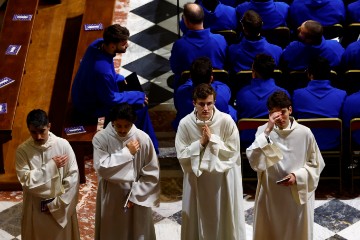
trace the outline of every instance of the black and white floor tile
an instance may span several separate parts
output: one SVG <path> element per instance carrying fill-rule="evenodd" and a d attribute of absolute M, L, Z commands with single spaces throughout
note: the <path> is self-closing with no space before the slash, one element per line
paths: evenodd
<path fill-rule="evenodd" d="M 177 21 L 178 17 L 177 0 L 129 0 L 127 26 L 131 34 L 128 51 L 121 56 L 121 65 L 118 70 L 125 76 L 133 72 L 137 73 L 144 88 L 150 98 L 150 109 L 157 109 L 174 110 L 173 106 L 171 82 L 171 72 L 169 62 L 170 53 L 173 43 L 178 37 Z M 355 240 L 360 239 L 360 197 L 343 197 L 331 194 L 316 200 L 315 207 L 314 239 L 318 240 L 333 239 L 340 239 Z M 173 240 L 180 239 L 182 202 L 181 201 L 182 173 L 178 166 L 171 167 L 169 163 L 162 171 L 161 175 L 163 179 L 161 201 L 160 208 L 153 208 L 157 240 Z M 0 240 L 20 239 L 21 197 L 19 193 L 11 193 L 8 199 L 3 196 L 8 194 L 0 192 Z M 245 206 L 247 239 L 252 239 L 252 232 L 254 197 L 254 191 L 245 192 L 244 201 Z M 83 196 L 97 188 L 95 180 L 86 183 L 81 189 Z M 181 8 L 186 1 L 179 0 L 180 12 Z M 86 239 L 93 239 L 90 233 Z M 93 214 L 88 220 L 93 222 Z M 94 206 L 88 208 L 94 210 Z"/>

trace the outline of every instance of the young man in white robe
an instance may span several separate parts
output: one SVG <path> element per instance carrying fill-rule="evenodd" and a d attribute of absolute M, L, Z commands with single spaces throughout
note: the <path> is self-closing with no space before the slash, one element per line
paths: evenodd
<path fill-rule="evenodd" d="M 253 240 L 268 239 L 285 240 L 290 239 L 294 240 L 313 239 L 314 206 L 315 200 L 315 191 L 317 187 L 320 176 L 325 164 L 315 139 L 310 129 L 296 122 L 294 118 L 290 117 L 292 110 L 291 101 L 286 93 L 282 91 L 277 91 L 268 97 L 267 106 L 269 113 L 269 121 L 258 128 L 255 140 L 246 152 L 248 158 L 251 166 L 257 173 L 258 177 L 258 182 L 255 199 L 254 211 Z"/>
<path fill-rule="evenodd" d="M 21 239 L 26 240 L 41 240 L 45 239 L 60 240 L 68 239 L 73 240 L 80 239 L 76 209 L 78 199 L 79 179 L 79 173 L 75 155 L 69 143 L 65 140 L 54 135 L 50 130 L 51 125 L 47 115 L 43 110 L 35 109 L 30 112 L 27 117 L 27 124 L 31 137 L 18 147 L 16 153 L 16 172 L 23 189 L 23 210 L 21 224 Z"/>
<path fill-rule="evenodd" d="M 95 230 L 95 239 L 100 240 L 126 240 L 130 239 L 137 240 L 151 240 L 156 239 L 151 207 L 157 207 L 159 203 L 159 165 L 156 153 L 152 142 L 149 136 L 134 125 L 136 118 L 136 114 L 130 105 L 123 103 L 112 107 L 110 114 L 110 121 L 106 128 L 98 132 L 93 138 L 94 156 L 94 167 L 98 176 L 98 189 L 96 201 Z"/>
<path fill-rule="evenodd" d="M 184 173 L 183 188 L 181 239 L 185 240 L 194 239 L 203 239 L 207 240 L 224 239 L 230 240 L 237 239 L 246 239 L 243 203 L 243 194 L 241 170 L 240 145 L 240 139 L 237 127 L 230 115 L 220 112 L 214 105 L 216 97 L 216 93 L 212 87 L 208 84 L 200 84 L 194 89 L 193 97 L 194 111 L 183 118 L 180 122 L 176 136 L 175 145 L 178 158 Z"/>

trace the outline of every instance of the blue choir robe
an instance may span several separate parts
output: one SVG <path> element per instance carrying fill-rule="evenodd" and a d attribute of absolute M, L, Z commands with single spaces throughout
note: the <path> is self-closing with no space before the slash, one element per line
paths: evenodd
<path fill-rule="evenodd" d="M 345 70 L 354 69 L 360 69 L 360 40 L 357 41 L 352 43 L 347 46 L 343 55 L 342 56 L 342 60 L 341 64 L 343 69 Z"/>
<path fill-rule="evenodd" d="M 343 121 L 344 131 L 348 132 L 350 127 L 350 121 L 354 118 L 359 118 L 360 116 L 360 91 L 359 91 L 355 93 L 354 93 L 346 98 L 343 107 Z M 352 138 L 358 146 L 359 144 L 360 146 L 360 130 L 359 130 L 352 132 Z"/>
<path fill-rule="evenodd" d="M 124 80 L 123 76 L 115 72 L 113 60 L 114 56 L 106 53 L 100 49 L 104 39 L 97 39 L 89 45 L 82 59 L 77 73 L 73 82 L 71 95 L 73 105 L 76 110 L 84 119 L 84 121 L 101 117 L 107 117 L 112 106 L 125 102 L 134 106 L 137 110 L 137 120 L 135 124 L 138 128 L 146 132 L 152 140 L 156 151 L 158 148 L 158 142 L 149 115 L 147 107 L 142 107 L 145 99 L 145 93 L 138 91 L 129 91 L 119 92 L 118 86 L 118 82 Z"/>
<path fill-rule="evenodd" d="M 338 41 L 332 40 L 326 40 L 322 37 L 322 42 L 318 45 L 313 45 L 305 44 L 299 41 L 294 41 L 289 44 L 284 50 L 282 54 L 282 60 L 284 61 L 285 67 L 289 70 L 302 70 L 306 69 L 310 60 L 315 57 L 320 56 L 326 58 L 329 62 L 332 68 L 340 66 L 341 59 L 344 49 Z"/>
<path fill-rule="evenodd" d="M 242 18 L 244 13 L 249 10 L 253 10 L 258 13 L 261 17 L 263 21 L 263 29 L 266 30 L 273 29 L 280 26 L 285 26 L 287 25 L 286 21 L 288 16 L 289 5 L 283 2 L 275 2 L 271 0 L 264 2 L 256 2 L 252 0 L 249 2 L 245 2 L 237 6 L 236 9 L 238 20 L 239 22 Z"/>
<path fill-rule="evenodd" d="M 344 4 L 342 0 L 294 0 L 290 7 L 289 11 L 289 15 L 292 27 L 296 28 L 301 25 L 304 21 L 309 20 L 314 20 L 320 22 L 324 26 L 330 26 L 339 23 L 343 24 L 345 21 L 345 8 Z"/>
<path fill-rule="evenodd" d="M 232 7 L 236 7 L 238 4 L 239 0 L 221 0 L 220 2 L 225 5 L 232 6 Z"/>
<path fill-rule="evenodd" d="M 224 37 L 218 34 L 212 34 L 209 29 L 204 29 L 195 31 L 189 30 L 179 39 L 174 43 L 171 51 L 170 62 L 171 69 L 175 75 L 174 80 L 174 91 L 176 91 L 181 74 L 184 70 L 189 70 L 191 65 L 194 60 L 200 57 L 209 57 L 212 63 L 213 68 L 220 69 L 224 69 L 226 64 L 227 56 L 227 45 L 226 41 Z"/>
<path fill-rule="evenodd" d="M 277 66 L 279 64 L 282 51 L 281 47 L 267 42 L 267 40 L 262 36 L 261 39 L 257 41 L 251 41 L 244 38 L 237 44 L 233 44 L 229 46 L 229 68 L 232 73 L 236 73 L 242 70 L 251 70 L 253 62 L 257 54 L 264 53 L 269 55 L 273 57 Z"/>
<path fill-rule="evenodd" d="M 353 2 L 349 4 L 348 3 L 347 10 L 347 17 L 348 23 L 356 23 L 360 22 L 360 0 L 356 0 L 358 1 Z"/>
<path fill-rule="evenodd" d="M 239 26 L 239 22 L 237 20 L 235 8 L 230 6 L 225 5 L 220 2 L 219 3 L 216 7 L 214 11 L 211 12 L 204 7 L 202 3 L 202 2 L 198 3 L 201 5 L 204 11 L 204 28 L 210 28 L 211 31 L 228 30 L 232 30 L 236 31 L 237 30 Z"/>
<path fill-rule="evenodd" d="M 276 90 L 280 90 L 284 91 L 290 96 L 288 92 L 284 89 L 276 85 L 274 79 L 265 79 L 267 80 L 254 78 L 251 81 L 250 85 L 248 85 L 239 90 L 236 96 L 236 107 L 238 119 L 245 118 L 268 118 L 269 113 L 266 105 L 268 97 Z M 245 130 L 240 133 L 240 138 L 242 146 L 247 148 L 254 141 L 255 137 L 256 130 Z"/>
<path fill-rule="evenodd" d="M 177 130 L 180 120 L 194 110 L 194 107 L 192 97 L 192 93 L 194 89 L 192 80 L 190 78 L 187 82 L 180 86 L 174 96 L 174 103 L 177 113 L 175 118 L 172 123 L 174 130 Z M 217 81 L 213 81 L 211 84 L 217 94 L 216 98 L 215 105 L 218 110 L 231 115 L 231 116 L 236 123 L 237 120 L 236 111 L 229 103 L 231 96 L 231 92 L 229 87 L 225 84 L 221 82 Z"/>
<path fill-rule="evenodd" d="M 295 118 L 319 118 L 323 117 L 327 118 L 341 118 L 343 105 L 347 95 L 345 91 L 335 88 L 330 85 L 330 80 L 311 80 L 307 87 L 295 90 L 293 94 L 293 114 Z M 320 129 L 312 129 L 320 150 L 327 150 L 336 148 L 340 142 L 340 132 L 336 130 Z"/>

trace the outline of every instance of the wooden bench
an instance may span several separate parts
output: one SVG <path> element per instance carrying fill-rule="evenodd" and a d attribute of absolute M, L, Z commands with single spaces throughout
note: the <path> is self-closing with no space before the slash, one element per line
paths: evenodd
<path fill-rule="evenodd" d="M 26 60 L 29 47 L 31 43 L 31 37 L 33 29 L 34 21 L 38 6 L 39 0 L 29 0 L 25 1 L 21 0 L 8 0 L 1 34 L 0 39 L 0 80 L 6 77 L 15 81 L 1 88 L 0 89 L 0 103 L 7 103 L 7 112 L 3 114 L 0 114 L 0 173 L 4 173 L 4 154 L 3 145 L 12 139 L 12 134 L 13 126 L 16 110 L 18 103 L 18 99 L 21 87 L 23 76 L 26 72 Z M 9 45 L 21 45 L 20 49 L 16 55 L 6 55 L 5 53 L 9 47 Z M 32 16 L 30 21 L 12 21 L 15 14 L 23 15 L 26 14 L 31 14 Z"/>
<path fill-rule="evenodd" d="M 55 99 L 51 104 L 49 113 L 49 117 L 52 122 L 52 132 L 57 135 L 68 140 L 74 150 L 77 160 L 80 176 L 80 182 L 83 183 L 86 181 L 85 176 L 85 168 L 84 157 L 87 155 L 92 153 L 92 140 L 97 128 L 97 124 L 89 125 L 80 124 L 85 126 L 86 133 L 72 135 L 68 135 L 64 132 L 64 128 L 78 126 L 79 123 L 73 121 L 72 115 L 71 96 L 71 86 L 80 64 L 81 59 L 85 53 L 88 46 L 95 40 L 102 37 L 103 31 L 85 31 L 84 24 L 102 23 L 104 28 L 112 24 L 115 0 L 103 0 L 101 1 L 86 1 L 81 26 L 72 73 L 71 80 L 61 86 L 60 92 L 58 94 L 60 98 L 53 98 Z"/>

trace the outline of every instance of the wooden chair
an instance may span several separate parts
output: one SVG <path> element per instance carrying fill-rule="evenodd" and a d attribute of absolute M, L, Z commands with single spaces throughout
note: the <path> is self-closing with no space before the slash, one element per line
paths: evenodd
<path fill-rule="evenodd" d="M 360 70 L 355 70 L 349 70 L 345 72 L 343 80 L 343 89 L 345 89 L 347 91 L 348 95 L 356 92 L 360 90 Z"/>
<path fill-rule="evenodd" d="M 247 118 L 243 118 L 239 120 L 237 124 L 240 135 L 243 131 L 252 131 L 254 134 L 254 141 L 255 139 L 255 134 L 257 130 L 258 127 L 268 122 L 268 119 L 261 119 Z M 241 155 L 242 159 L 242 165 L 243 181 L 252 181 L 257 180 L 256 172 L 252 170 L 246 156 L 246 149 L 247 147 L 245 143 L 241 143 L 241 136 L 240 138 Z"/>
<path fill-rule="evenodd" d="M 291 95 L 296 89 L 303 88 L 307 86 L 309 81 L 310 81 L 308 77 L 307 72 L 306 70 L 294 70 L 296 71 L 291 71 L 285 79 L 285 76 L 281 86 L 287 90 L 288 90 Z M 330 76 L 330 80 L 332 84 L 335 88 L 339 86 L 339 82 L 337 74 L 337 72 L 333 70 L 331 70 Z"/>
<path fill-rule="evenodd" d="M 324 150 L 320 149 L 322 155 L 325 161 L 327 161 L 330 159 L 337 159 L 339 163 L 337 163 L 339 171 L 338 170 L 338 175 L 330 176 L 324 176 L 324 174 L 322 174 L 321 179 L 328 180 L 328 179 L 332 179 L 339 180 L 339 184 L 340 192 L 342 191 L 342 169 L 341 171 L 342 163 L 343 150 L 342 131 L 342 120 L 338 118 L 314 118 L 310 119 L 298 119 L 297 122 L 308 127 L 313 130 L 314 129 L 335 129 L 339 131 L 340 135 L 339 144 L 337 148 L 329 150 Z"/>
<path fill-rule="evenodd" d="M 237 91 L 241 88 L 245 86 L 250 84 L 252 77 L 252 70 L 244 70 L 237 72 L 234 79 L 232 79 L 230 83 L 232 87 L 232 91 L 234 90 L 235 95 Z M 283 82 L 282 77 L 282 71 L 278 69 L 275 69 L 273 75 L 274 80 L 277 85 L 281 86 L 282 82 Z"/>
<path fill-rule="evenodd" d="M 323 26 L 323 35 L 325 39 L 339 39 L 339 43 L 340 42 L 344 34 L 344 29 L 342 25 L 338 23 L 330 26 Z"/>
<path fill-rule="evenodd" d="M 349 146 L 350 146 L 350 155 L 351 167 L 351 176 L 352 192 L 354 192 L 354 180 L 356 179 L 360 179 L 360 174 L 355 172 L 357 166 L 360 162 L 360 145 L 355 143 L 353 139 L 353 135 L 355 131 L 359 131 L 360 129 L 360 118 L 355 118 L 350 121 Z"/>
<path fill-rule="evenodd" d="M 222 82 L 228 85 L 229 83 L 229 75 L 227 71 L 222 69 L 213 69 L 212 71 L 214 80 Z M 179 86 L 183 84 L 191 77 L 190 74 L 190 70 L 186 70 L 181 73 L 180 83 L 179 81 Z"/>
<path fill-rule="evenodd" d="M 352 23 L 345 27 L 343 39 L 342 39 L 341 43 L 343 47 L 347 47 L 350 43 L 354 42 L 360 39 L 360 23 Z"/>
<path fill-rule="evenodd" d="M 219 34 L 223 36 L 224 36 L 225 39 L 228 45 L 230 45 L 238 42 L 239 41 L 239 37 L 238 33 L 234 30 L 218 30 L 220 31 L 216 31 L 212 32 L 215 34 Z"/>
<path fill-rule="evenodd" d="M 291 40 L 290 36 L 290 30 L 288 27 L 284 26 L 282 26 L 269 30 L 264 30 L 262 31 L 262 35 L 266 38 L 269 43 L 275 44 L 283 48 L 284 49 L 289 44 Z"/>

